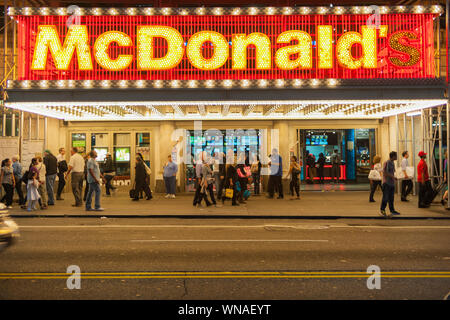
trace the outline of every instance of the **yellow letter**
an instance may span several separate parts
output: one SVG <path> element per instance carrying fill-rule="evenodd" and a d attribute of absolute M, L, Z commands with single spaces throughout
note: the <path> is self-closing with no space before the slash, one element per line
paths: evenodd
<path fill-rule="evenodd" d="M 400 41 L 402 38 L 406 38 L 410 40 L 417 40 L 417 36 L 415 33 L 406 31 L 400 31 L 391 35 L 389 39 L 389 46 L 394 50 L 410 56 L 406 59 L 401 59 L 397 57 L 389 57 L 390 62 L 394 65 L 400 67 L 409 67 L 414 65 L 418 63 L 420 59 L 420 53 L 418 49 L 410 45 L 406 45 L 401 43 Z"/>
<path fill-rule="evenodd" d="M 329 69 L 333 68 L 333 55 L 332 32 L 333 30 L 331 25 L 319 25 L 317 33 L 318 33 L 317 43 L 318 53 L 318 69 Z"/>
<path fill-rule="evenodd" d="M 137 45 L 138 49 L 137 52 L 138 68 L 142 70 L 165 70 L 174 68 L 181 62 L 184 52 L 184 43 L 182 35 L 174 28 L 166 26 L 139 26 L 137 33 Z M 161 58 L 154 58 L 154 37 L 164 38 L 167 42 L 168 46 L 166 55 Z"/>
<path fill-rule="evenodd" d="M 343 67 L 351 69 L 357 69 L 362 66 L 365 68 L 377 68 L 377 42 L 376 30 L 374 27 L 362 26 L 362 34 L 355 32 L 348 32 L 343 34 L 339 39 L 337 43 L 337 57 L 338 61 Z M 357 43 L 360 43 L 363 51 L 362 56 L 358 59 L 356 59 L 352 56 L 351 51 L 352 46 Z"/>
<path fill-rule="evenodd" d="M 239 70 L 244 70 L 247 66 L 247 46 L 251 44 L 256 47 L 256 69 L 271 69 L 271 45 L 270 40 L 268 36 L 262 33 L 255 32 L 250 34 L 247 36 L 244 34 L 234 34 L 232 37 L 232 69 Z"/>
<path fill-rule="evenodd" d="M 88 34 L 86 26 L 82 25 L 72 25 L 70 26 L 62 47 L 58 32 L 55 25 L 40 25 L 38 28 L 38 32 L 32 63 L 32 70 L 44 70 L 47 62 L 48 48 L 50 51 L 52 56 L 57 70 L 67 70 L 72 59 L 75 49 L 77 53 L 78 65 L 80 70 L 92 70 L 93 68 L 88 42 Z"/>
<path fill-rule="evenodd" d="M 126 34 L 122 32 L 118 31 L 109 31 L 100 35 L 95 42 L 94 47 L 94 55 L 95 59 L 100 66 L 108 70 L 116 71 L 125 69 L 129 66 L 132 61 L 133 57 L 132 55 L 120 55 L 114 60 L 110 58 L 107 51 L 109 46 L 112 42 L 116 42 L 120 46 L 131 46 L 132 44 L 131 38 Z"/>
<path fill-rule="evenodd" d="M 202 70 L 213 70 L 222 67 L 226 62 L 229 56 L 229 50 L 228 43 L 225 37 L 221 34 L 217 32 L 211 31 L 202 31 L 197 33 L 196 33 L 189 39 L 188 44 L 186 50 L 187 55 L 191 64 L 198 68 Z M 212 57 L 208 59 L 205 59 L 202 52 L 202 45 L 206 42 L 211 42 L 214 48 L 214 52 Z"/>
<path fill-rule="evenodd" d="M 307 33 L 303 31 L 292 30 L 290 31 L 286 31 L 280 34 L 277 39 L 277 43 L 289 43 L 293 40 L 297 40 L 299 44 L 283 47 L 278 49 L 275 55 L 275 62 L 278 67 L 283 70 L 291 70 L 300 67 L 304 69 L 308 69 L 312 68 L 312 41 L 311 36 Z M 290 59 L 290 55 L 298 54 L 297 59 L 293 60 Z"/>

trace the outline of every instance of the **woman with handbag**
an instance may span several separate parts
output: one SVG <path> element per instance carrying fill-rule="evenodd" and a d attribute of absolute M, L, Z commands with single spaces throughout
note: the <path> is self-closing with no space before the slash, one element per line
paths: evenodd
<path fill-rule="evenodd" d="M 261 168 L 262 166 L 258 155 L 254 155 L 254 157 L 253 161 L 251 165 L 251 171 L 254 187 L 254 195 L 260 195 L 260 184 Z"/>
<path fill-rule="evenodd" d="M 373 159 L 373 169 L 369 172 L 369 176 L 368 176 L 370 183 L 371 189 L 369 198 L 369 202 L 375 202 L 374 198 L 373 197 L 376 190 L 378 186 L 382 189 L 382 175 L 383 169 L 381 163 L 381 158 L 379 155 L 375 155 Z"/>
<path fill-rule="evenodd" d="M 299 177 L 301 168 L 298 162 L 297 161 L 297 157 L 295 156 L 291 156 L 291 159 L 289 171 L 287 175 L 291 177 L 290 182 L 290 186 L 291 200 L 293 200 L 294 198 L 294 189 L 297 196 L 295 199 L 300 200 L 300 194 Z"/>
<path fill-rule="evenodd" d="M 238 181 L 238 176 L 237 171 L 234 164 L 227 164 L 226 167 L 225 189 L 225 194 L 222 198 L 222 202 L 224 205 L 225 200 L 228 198 L 232 199 L 232 206 L 238 206 L 240 205 L 236 202 L 237 192 L 236 185 Z M 236 163 L 237 162 L 236 155 L 234 158 L 234 163 Z"/>

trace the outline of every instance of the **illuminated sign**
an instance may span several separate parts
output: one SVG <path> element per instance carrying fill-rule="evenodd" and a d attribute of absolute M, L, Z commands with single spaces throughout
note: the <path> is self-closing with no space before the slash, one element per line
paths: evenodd
<path fill-rule="evenodd" d="M 135 14 L 119 15 L 109 12 L 109 15 L 80 15 L 77 24 L 68 24 L 69 15 L 14 15 L 18 22 L 18 59 L 24 63 L 18 66 L 18 80 L 211 80 L 304 79 L 417 78 L 435 77 L 433 18 L 437 15 L 432 13 L 408 13 L 380 14 L 378 24 L 372 25 L 369 14 L 310 14 L 186 15 L 182 14 L 140 15 Z"/>

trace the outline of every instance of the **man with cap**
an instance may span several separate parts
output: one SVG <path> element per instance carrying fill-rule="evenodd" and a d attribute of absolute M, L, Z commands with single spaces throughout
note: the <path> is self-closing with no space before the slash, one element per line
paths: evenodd
<path fill-rule="evenodd" d="M 54 205 L 55 203 L 54 189 L 55 181 L 57 173 L 57 158 L 52 154 L 50 150 L 48 150 L 48 149 L 44 151 L 44 157 L 43 161 L 46 169 L 46 187 L 48 198 L 48 205 Z"/>
<path fill-rule="evenodd" d="M 429 201 L 427 197 L 431 188 L 431 184 L 429 176 L 428 169 L 426 161 L 426 152 L 420 151 L 418 155 L 421 159 L 418 164 L 417 169 L 417 177 L 419 184 L 419 199 L 418 208 L 426 208 L 430 206 Z"/>

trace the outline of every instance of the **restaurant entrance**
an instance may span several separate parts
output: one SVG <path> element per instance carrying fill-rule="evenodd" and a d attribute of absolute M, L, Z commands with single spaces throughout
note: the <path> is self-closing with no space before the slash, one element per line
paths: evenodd
<path fill-rule="evenodd" d="M 323 174 L 325 182 L 332 180 L 332 159 L 333 153 L 338 153 L 340 161 L 338 173 L 340 182 L 346 182 L 369 183 L 367 177 L 371 167 L 373 158 L 376 152 L 375 129 L 299 129 L 300 149 L 299 154 L 302 155 L 303 164 L 302 179 L 308 183 L 316 182 L 321 179 L 318 174 L 318 159 L 323 156 L 325 160 Z M 311 159 L 315 160 L 313 167 Z M 309 174 L 312 169 L 312 175 Z"/>

